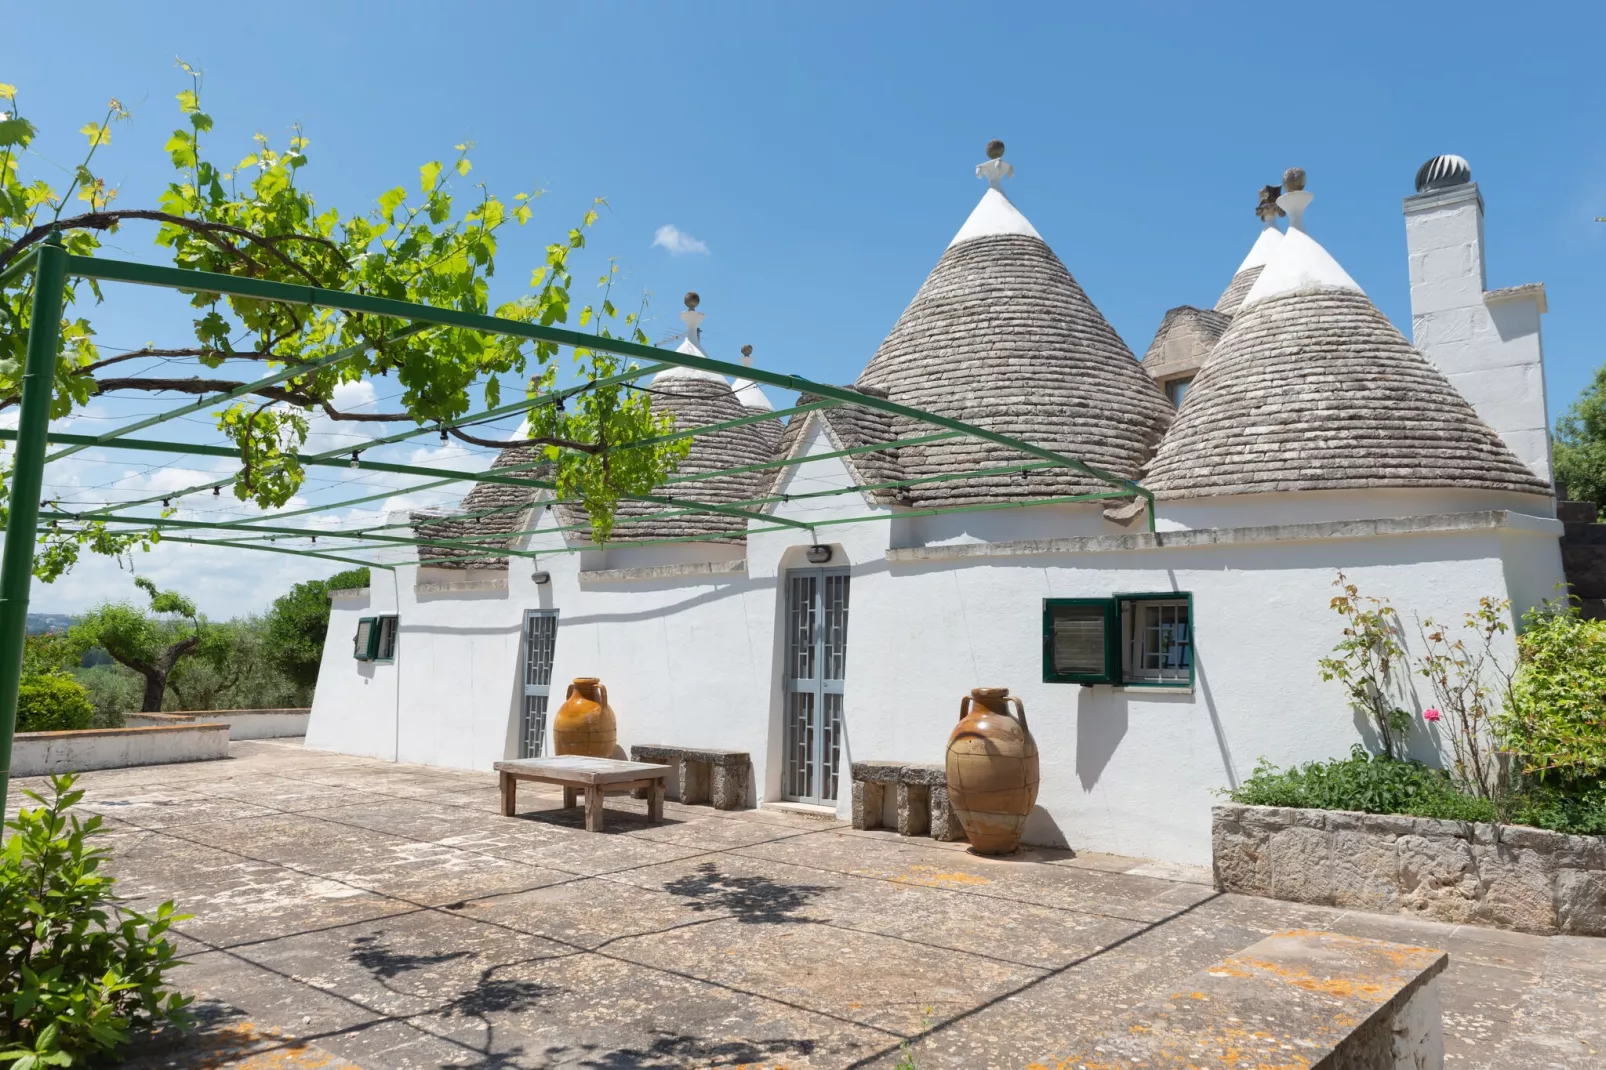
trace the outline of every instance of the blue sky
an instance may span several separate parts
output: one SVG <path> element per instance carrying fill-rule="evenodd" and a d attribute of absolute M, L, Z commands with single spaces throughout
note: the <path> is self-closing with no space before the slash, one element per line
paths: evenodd
<path fill-rule="evenodd" d="M 246 154 L 255 130 L 282 142 L 294 122 L 311 138 L 305 181 L 323 203 L 354 211 L 466 138 L 475 142 L 473 178 L 500 192 L 543 187 L 533 224 L 501 245 L 500 298 L 516 295 L 545 242 L 565 232 L 596 195 L 611 202 L 592 239 L 593 263 L 617 255 L 625 272 L 624 300 L 651 291 L 654 338 L 673 333 L 684 290 L 701 292 L 706 348 L 730 360 L 749 342 L 761 367 L 837 382 L 853 381 L 984 189 L 972 174 L 988 138 L 1004 138 L 1017 173 L 1007 190 L 1133 349 L 1141 354 L 1167 307 L 1211 304 L 1256 235 L 1255 190 L 1297 163 L 1317 196 L 1308 225 L 1386 313 L 1410 333 L 1401 201 L 1420 162 L 1443 151 L 1467 156 L 1485 198 L 1489 286 L 1545 281 L 1551 309 L 1543 324 L 1552 412 L 1571 402 L 1601 361 L 1606 267 L 1606 111 L 1600 4 L 1383 4 L 1196 5 L 942 4 L 372 4 L 344 2 L 212 7 L 84 4 L 70 48 L 57 18 L 39 4 L 9 12 L 0 46 L 0 80 L 18 85 L 24 112 L 41 128 L 39 171 L 81 152 L 78 129 L 116 95 L 133 111 L 101 165 L 126 207 L 148 204 L 170 173 L 161 144 L 176 124 L 177 56 L 201 68 L 219 159 Z M 110 301 L 98 320 L 105 344 L 180 341 L 190 317 L 146 293 Z M 262 605 L 280 582 L 325 570 L 284 558 L 249 586 L 194 568 L 213 613 Z M 128 586 L 115 570 L 98 565 L 35 594 L 34 609 L 71 609 Z M 666 225 L 707 247 L 677 254 L 652 243 Z M 129 226 L 117 244 L 145 258 L 150 233 Z M 169 551 L 149 566 L 180 572 Z"/>

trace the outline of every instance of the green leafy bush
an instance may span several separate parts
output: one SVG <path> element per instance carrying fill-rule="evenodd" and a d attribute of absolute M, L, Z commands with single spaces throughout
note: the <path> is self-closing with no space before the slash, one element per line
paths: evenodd
<path fill-rule="evenodd" d="M 112 1053 L 128 1041 L 132 1029 L 163 1024 L 188 1027 L 190 999 L 165 989 L 164 974 L 181 964 L 165 932 L 182 918 L 167 901 L 150 918 L 121 906 L 113 891 L 114 878 L 99 872 L 108 850 L 89 844 L 102 831 L 98 815 L 82 821 L 66 812 L 82 798 L 70 775 L 53 777 L 52 798 L 25 792 L 39 807 L 21 810 L 0 853 L 0 1062 L 14 1070 L 83 1065 Z"/>
<path fill-rule="evenodd" d="M 1606 621 L 1583 619 L 1576 608 L 1551 605 L 1542 611 L 1532 611 L 1524 616 L 1524 629 L 1518 640 L 1518 666 L 1509 707 L 1496 726 L 1504 746 L 1518 756 L 1526 772 L 1564 781 L 1592 781 L 1606 776 Z"/>
<path fill-rule="evenodd" d="M 1606 835 L 1606 781 L 1584 782 L 1560 784 L 1537 783 L 1529 785 L 1508 801 L 1512 822 L 1577 835 Z"/>
<path fill-rule="evenodd" d="M 21 683 L 18 695 L 16 730 L 25 732 L 74 730 L 88 727 L 95 716 L 95 709 L 85 688 L 64 672 L 52 672 L 26 678 Z"/>
<path fill-rule="evenodd" d="M 1403 814 L 1427 817 L 1490 822 L 1497 816 L 1493 802 L 1458 792 L 1446 772 L 1412 761 L 1369 755 L 1357 744 L 1348 759 L 1312 763 L 1280 770 L 1262 760 L 1251 776 L 1237 789 L 1229 793 L 1233 801 L 1245 804 Z"/>

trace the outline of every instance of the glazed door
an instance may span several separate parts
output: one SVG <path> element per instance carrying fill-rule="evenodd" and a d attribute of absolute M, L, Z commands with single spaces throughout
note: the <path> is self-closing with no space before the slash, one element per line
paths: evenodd
<path fill-rule="evenodd" d="M 530 610 L 525 613 L 523 644 L 524 648 L 523 697 L 519 737 L 519 758 L 541 757 L 546 724 L 551 678 L 554 660 L 558 610 Z"/>
<path fill-rule="evenodd" d="M 784 711 L 784 735 L 783 798 L 800 802 L 833 805 L 837 800 L 842 731 L 842 715 L 850 578 L 847 569 L 806 569 L 787 572 L 786 645 Z"/>

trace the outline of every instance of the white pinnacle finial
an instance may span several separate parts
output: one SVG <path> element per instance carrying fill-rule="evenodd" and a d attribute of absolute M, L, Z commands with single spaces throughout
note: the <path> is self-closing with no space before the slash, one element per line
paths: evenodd
<path fill-rule="evenodd" d="M 991 189 L 1001 189 L 1002 180 L 1013 176 L 1014 170 L 1012 165 L 1002 159 L 1005 147 L 1003 141 L 995 139 L 988 144 L 986 151 L 988 158 L 984 163 L 977 165 L 975 172 L 978 177 L 987 180 Z"/>
<path fill-rule="evenodd" d="M 695 292 L 689 292 L 684 296 L 686 310 L 679 315 L 686 327 L 686 338 L 691 344 L 700 346 L 700 323 L 705 319 L 705 315 L 696 310 L 700 302 L 700 296 Z"/>
<path fill-rule="evenodd" d="M 1305 190 L 1305 172 L 1299 168 L 1290 168 L 1285 172 L 1283 185 L 1286 192 L 1276 200 L 1277 206 L 1287 213 L 1290 228 L 1301 232 L 1305 230 L 1303 219 L 1304 212 L 1313 199 L 1313 195 Z"/>

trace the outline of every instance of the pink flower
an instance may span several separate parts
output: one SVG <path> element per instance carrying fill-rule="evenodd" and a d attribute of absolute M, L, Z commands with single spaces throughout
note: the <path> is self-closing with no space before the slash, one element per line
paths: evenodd
<path fill-rule="evenodd" d="M 1441 712 L 1436 708 L 1429 708 L 1424 710 L 1422 715 L 1425 721 L 1432 722 L 1438 722 L 1441 718 Z"/>

